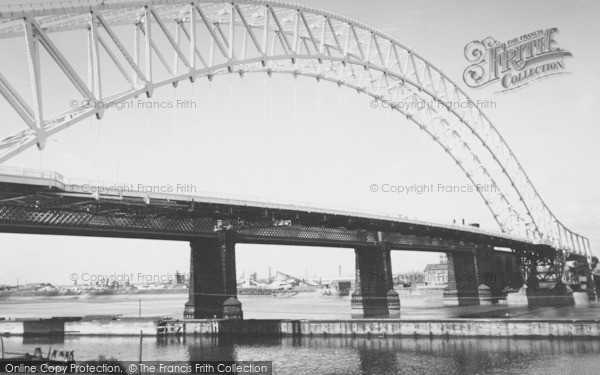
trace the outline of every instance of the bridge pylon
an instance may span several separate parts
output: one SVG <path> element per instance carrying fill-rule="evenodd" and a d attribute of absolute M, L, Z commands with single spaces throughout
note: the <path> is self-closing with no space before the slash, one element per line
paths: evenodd
<path fill-rule="evenodd" d="M 460 251 L 454 250 L 446 252 L 447 256 L 448 277 L 447 286 L 443 293 L 445 306 L 456 306 L 486 304 L 506 304 L 506 291 L 520 288 L 523 283 L 519 267 L 521 263 L 513 253 L 504 251 L 496 251 L 491 245 L 474 245 L 471 251 Z"/>
<path fill-rule="evenodd" d="M 352 316 L 357 317 L 400 316 L 400 301 L 398 293 L 394 290 L 392 273 L 390 248 L 385 241 L 381 241 L 382 237 L 381 231 L 378 235 L 380 242 L 378 245 L 374 246 L 355 248 L 356 264 L 356 274 L 355 287 L 351 297 L 351 306 Z"/>
<path fill-rule="evenodd" d="M 451 306 L 478 305 L 479 301 L 475 251 L 471 252 L 447 252 L 447 257 L 448 275 L 447 286 L 443 293 L 444 305 Z"/>
<path fill-rule="evenodd" d="M 197 239 L 190 242 L 191 249 L 190 258 L 189 299 L 184 308 L 184 318 L 189 319 L 243 319 L 241 304 L 237 298 L 236 270 L 235 259 L 235 232 L 231 230 L 218 230 L 216 237 Z"/>

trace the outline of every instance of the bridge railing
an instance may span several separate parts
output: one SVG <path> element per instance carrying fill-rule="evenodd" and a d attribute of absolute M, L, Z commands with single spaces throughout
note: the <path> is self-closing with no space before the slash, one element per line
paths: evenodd
<path fill-rule="evenodd" d="M 191 195 L 155 192 L 149 192 L 147 188 L 139 188 L 140 186 L 147 187 L 152 185 L 105 181 L 89 179 L 67 178 L 58 172 L 0 166 L 0 180 L 2 175 L 7 175 L 13 177 L 21 177 L 25 180 L 38 179 L 41 186 L 50 186 L 52 181 L 67 193 L 98 198 L 102 196 L 126 196 L 143 198 L 149 202 L 153 199 L 205 202 L 209 201 L 213 203 L 271 208 L 321 213 L 325 215 L 353 216 L 376 220 L 392 221 L 454 230 L 458 229 L 475 233 L 505 238 L 517 241 L 535 243 L 535 241 L 506 233 L 460 224 L 447 222 L 432 222 L 388 212 L 369 211 L 315 202 L 276 199 L 258 196 L 238 194 L 225 194 L 206 191 L 199 191 Z"/>
<path fill-rule="evenodd" d="M 84 187 L 98 190 L 102 189 L 112 195 L 124 195 L 131 194 L 150 199 L 161 199 L 198 201 L 215 200 L 219 203 L 234 205 L 242 205 L 269 208 L 274 208 L 323 213 L 325 215 L 332 215 L 362 217 L 369 219 L 402 222 L 454 230 L 458 228 L 471 232 L 504 237 L 519 241 L 529 241 L 521 237 L 508 234 L 450 222 L 432 222 L 384 211 L 368 211 L 325 203 L 269 198 L 262 196 L 239 194 L 225 194 L 206 191 L 198 191 L 191 195 L 169 193 L 149 192 L 144 189 L 133 189 L 120 193 L 116 190 L 121 186 L 132 186 L 136 184 L 79 179 L 66 179 L 67 185 Z"/>
<path fill-rule="evenodd" d="M 225 194 L 206 191 L 199 191 L 192 195 L 148 191 L 148 185 L 87 179 L 67 178 L 58 172 L 35 169 L 26 169 L 15 167 L 0 166 L 0 175 L 23 178 L 23 184 L 33 179 L 39 180 L 43 186 L 50 186 L 52 181 L 67 193 L 82 195 L 87 195 L 97 198 L 101 196 L 131 196 L 143 198 L 149 201 L 153 199 L 194 201 L 198 202 L 209 201 L 222 204 L 241 205 L 269 208 L 274 208 L 322 213 L 326 215 L 355 216 L 369 219 L 402 222 L 454 230 L 458 228 L 475 233 L 499 236 L 522 242 L 540 243 L 530 239 L 490 230 L 448 222 L 432 222 L 388 212 L 374 211 L 366 211 L 360 209 L 305 201 L 296 201 L 285 199 L 275 199 L 258 196 L 239 194 Z M 551 245 L 559 249 L 590 257 L 592 253 L 590 246 L 589 239 L 561 226 L 563 230 L 559 231 L 559 238 L 555 239 Z"/>
<path fill-rule="evenodd" d="M 64 184 L 66 178 L 61 174 L 57 172 L 32 169 L 25 169 L 16 167 L 12 167 L 0 166 L 0 174 L 9 175 L 16 177 L 46 179 L 54 180 Z"/>

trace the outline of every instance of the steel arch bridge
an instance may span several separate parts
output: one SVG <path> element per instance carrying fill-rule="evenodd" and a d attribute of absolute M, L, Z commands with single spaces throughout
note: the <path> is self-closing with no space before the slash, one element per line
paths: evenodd
<path fill-rule="evenodd" d="M 66 0 L 0 7 L 0 39 L 15 38 L 27 48 L 26 63 L 29 67 L 31 92 L 27 101 L 11 84 L 4 69 L 0 67 L 0 92 L 23 120 L 23 129 L 0 139 L 0 163 L 34 145 L 43 148 L 48 137 L 91 116 L 102 117 L 107 108 L 142 94 L 150 97 L 155 89 L 189 79 L 193 82 L 198 78 L 231 73 L 281 73 L 311 77 L 351 88 L 384 102 L 430 135 L 456 163 L 475 186 L 492 186 L 496 189 L 477 189 L 503 232 L 548 245 L 567 254 L 591 255 L 589 240 L 565 227 L 543 201 L 503 137 L 471 98 L 439 68 L 391 36 L 339 15 L 290 3 L 261 0 L 104 0 L 100 1 Z M 82 97 L 82 105 L 52 116 L 46 115 L 41 85 L 43 68 L 40 58 L 40 44 Z M 86 81 L 53 40 L 55 34 L 68 32 L 80 34 L 87 39 L 87 72 Z M 127 89 L 107 93 L 106 60 L 120 72 Z M 62 89 L 50 86 L 49 91 Z"/>

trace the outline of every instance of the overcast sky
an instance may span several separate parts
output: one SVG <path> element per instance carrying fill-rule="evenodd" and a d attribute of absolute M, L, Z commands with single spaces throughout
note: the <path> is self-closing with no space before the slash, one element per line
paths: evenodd
<path fill-rule="evenodd" d="M 492 229 L 497 228 L 482 199 L 475 193 L 438 193 L 398 195 L 370 192 L 370 184 L 419 185 L 427 184 L 468 185 L 468 179 L 436 143 L 398 113 L 369 106 L 370 98 L 345 88 L 311 79 L 247 74 L 243 79 L 236 75 L 216 77 L 210 84 L 206 79 L 157 90 L 151 101 L 194 100 L 195 109 L 109 110 L 102 121 L 87 120 L 53 137 L 41 154 L 35 147 L 4 163 L 9 166 L 57 171 L 69 177 L 161 185 L 191 184 L 201 191 L 310 202 L 373 211 L 382 211 L 444 223 L 463 218 Z M 543 198 L 562 222 L 573 230 L 589 236 L 593 250 L 600 241 L 600 198 L 596 165 L 600 157 L 598 73 L 599 51 L 595 47 L 600 30 L 600 3 L 593 1 L 527 1 L 473 1 L 305 0 L 299 2 L 343 14 L 392 35 L 440 67 L 474 99 L 494 101 L 496 107 L 483 110 L 505 138 Z M 0 283 L 39 282 L 68 283 L 70 273 L 136 273 L 157 274 L 189 270 L 189 244 L 180 242 L 0 234 Z M 462 74 L 468 65 L 463 52 L 467 43 L 490 36 L 502 41 L 552 26 L 560 29 L 555 38 L 558 46 L 573 53 L 565 62 L 570 74 L 539 81 L 515 92 L 497 93 L 498 85 L 474 90 L 463 83 Z M 298 248 L 258 245 L 237 245 L 238 274 L 256 272 L 265 277 L 269 268 L 298 275 L 336 276 L 340 265 L 344 274 L 353 274 L 354 256 L 352 249 Z M 15 85 L 26 87 L 27 70 L 24 45 L 13 40 L 0 40 L 0 59 L 0 68 L 14 71 Z M 422 270 L 428 262 L 437 262 L 438 255 L 398 251 L 393 254 L 393 271 Z M 83 67 L 86 57 L 85 42 L 68 33 L 52 37 L 63 52 Z M 12 128 L 19 120 L 3 98 L 0 102 L 0 122 Z M 44 86 L 61 85 L 55 67 L 45 64 Z"/>

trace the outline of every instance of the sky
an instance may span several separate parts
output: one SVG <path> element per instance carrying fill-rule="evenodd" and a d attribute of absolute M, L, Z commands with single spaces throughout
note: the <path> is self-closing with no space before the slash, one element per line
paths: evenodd
<path fill-rule="evenodd" d="M 491 214 L 477 193 L 441 193 L 409 194 L 374 193 L 369 190 L 371 184 L 415 185 L 434 184 L 461 186 L 470 184 L 462 172 L 428 136 L 396 112 L 370 106 L 370 98 L 350 90 L 304 77 L 249 75 L 218 76 L 212 81 L 183 82 L 175 89 L 169 86 L 155 91 L 152 102 L 193 101 L 193 108 L 109 110 L 101 121 L 86 120 L 52 137 L 42 153 L 34 147 L 3 163 L 7 166 L 57 171 L 71 178 L 163 185 L 190 184 L 202 191 L 238 196 L 245 195 L 391 213 L 439 222 L 464 219 L 497 230 Z M 566 226 L 589 237 L 593 252 L 600 241 L 600 198 L 596 165 L 600 157 L 600 139 L 598 94 L 600 50 L 592 47 L 600 33 L 600 2 L 590 1 L 527 1 L 487 1 L 305 0 L 300 3 L 345 15 L 389 34 L 420 53 L 461 86 L 473 99 L 494 101 L 494 107 L 483 110 L 509 144 L 545 202 Z M 186 242 L 0 234 L 0 284 L 35 282 L 69 283 L 70 274 L 165 274 L 189 269 L 189 246 Z M 557 26 L 556 44 L 574 54 L 565 61 L 568 74 L 543 80 L 511 92 L 497 94 L 498 86 L 471 89 L 462 82 L 463 71 L 469 64 L 463 50 L 469 42 L 491 36 L 501 41 Z M 266 277 L 269 268 L 296 275 L 336 276 L 341 265 L 343 275 L 353 275 L 354 257 L 352 249 L 338 249 L 250 245 L 237 245 L 238 276 L 256 271 Z M 0 40 L 0 59 L 0 68 L 16 87 L 27 93 L 27 69 L 23 43 L 16 40 Z M 437 262 L 438 254 L 394 251 L 392 257 L 393 272 L 421 271 L 427 263 Z M 80 68 L 85 67 L 85 41 L 73 33 L 53 36 L 56 45 Z M 49 102 L 69 99 L 69 90 L 54 95 L 52 89 L 64 87 L 57 68 L 45 63 L 43 90 Z M 5 101 L 0 98 L 0 123 L 11 129 L 23 126 Z"/>

